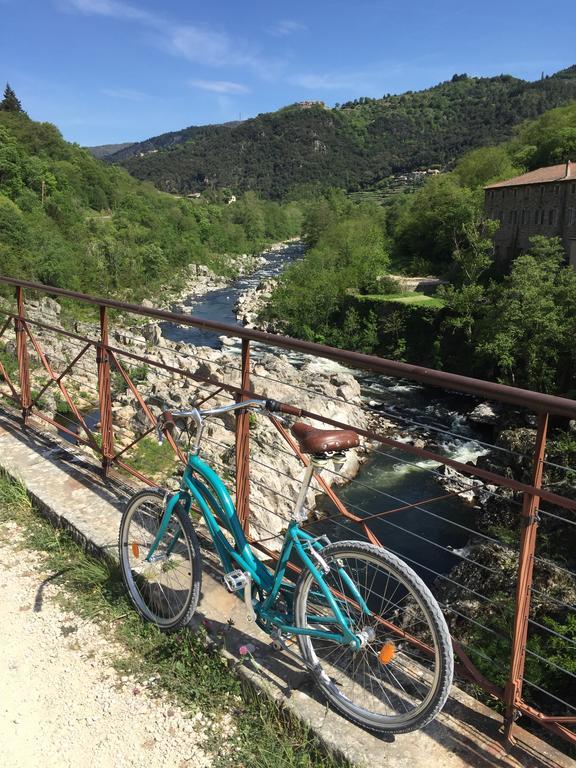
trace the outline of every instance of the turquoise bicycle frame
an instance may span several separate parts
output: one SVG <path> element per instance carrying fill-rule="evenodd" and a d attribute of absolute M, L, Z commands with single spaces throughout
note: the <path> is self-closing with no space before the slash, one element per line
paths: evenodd
<path fill-rule="evenodd" d="M 234 504 L 226 487 L 218 475 L 196 454 L 190 454 L 183 476 L 180 490 L 169 496 L 157 534 L 146 558 L 149 562 L 154 559 L 154 554 L 167 529 L 174 510 L 179 503 L 188 514 L 194 501 L 200 509 L 226 573 L 238 569 L 248 573 L 260 597 L 252 602 L 257 619 L 285 633 L 297 635 L 309 635 L 360 648 L 360 640 L 350 629 L 350 621 L 339 606 L 352 599 L 368 617 L 372 614 L 350 577 L 343 568 L 338 569 L 341 582 L 349 594 L 336 598 L 326 583 L 316 563 L 306 550 L 312 548 L 320 553 L 324 547 L 315 537 L 300 529 L 296 521 L 290 521 L 275 571 L 271 570 L 255 557 L 240 525 Z M 306 615 L 308 627 L 294 627 L 292 614 L 280 612 L 273 607 L 280 592 L 285 597 L 289 610 L 292 610 L 294 585 L 283 580 L 293 550 L 297 553 L 304 566 L 313 576 L 318 588 L 315 593 L 322 594 L 333 612 L 331 616 Z M 235 548 L 231 545 L 224 535 L 218 519 L 234 538 Z M 316 623 L 335 625 L 335 632 L 309 626 Z M 178 538 L 178 533 L 168 547 L 168 554 L 174 547 Z"/>

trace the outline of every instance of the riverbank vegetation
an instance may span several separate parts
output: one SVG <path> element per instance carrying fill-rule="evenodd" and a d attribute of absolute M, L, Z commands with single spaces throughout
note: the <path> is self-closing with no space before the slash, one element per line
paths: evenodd
<path fill-rule="evenodd" d="M 0 114 L 0 263 L 1 273 L 85 292 L 137 300 L 147 295 L 159 295 L 161 286 L 177 277 L 180 269 L 191 263 L 206 264 L 219 274 L 231 274 L 231 255 L 258 252 L 268 243 L 279 241 L 299 234 L 301 217 L 299 207 L 294 203 L 280 204 L 262 200 L 249 191 L 230 206 L 217 194 L 199 201 L 167 195 L 133 179 L 122 169 L 105 165 L 77 146 L 64 141 L 54 125 L 31 121 L 22 110 L 1 109 Z"/>

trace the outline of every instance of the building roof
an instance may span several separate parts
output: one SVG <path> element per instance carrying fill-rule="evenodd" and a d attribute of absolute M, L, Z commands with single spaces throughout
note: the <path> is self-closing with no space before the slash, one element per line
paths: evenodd
<path fill-rule="evenodd" d="M 566 163 L 545 167 L 502 181 L 486 186 L 485 189 L 489 189 L 535 184 L 568 181 L 576 181 L 576 164 L 568 160 Z"/>

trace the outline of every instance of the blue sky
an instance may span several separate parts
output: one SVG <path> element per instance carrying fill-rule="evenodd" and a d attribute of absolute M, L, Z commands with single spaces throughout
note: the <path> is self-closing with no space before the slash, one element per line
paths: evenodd
<path fill-rule="evenodd" d="M 67 139 L 86 145 L 138 140 L 187 126 L 249 117 L 304 99 L 322 99 L 329 105 L 362 96 L 375 96 L 424 88 L 463 72 L 475 75 L 513 74 L 530 80 L 576 63 L 574 0 L 555 0 L 549 14 L 545 5 L 528 0 L 486 0 L 472 5 L 464 0 L 353 1 L 293 0 L 289 3 L 254 0 L 213 2 L 186 0 L 0 0 L 0 84 L 9 81 L 32 118 L 56 123 Z"/>

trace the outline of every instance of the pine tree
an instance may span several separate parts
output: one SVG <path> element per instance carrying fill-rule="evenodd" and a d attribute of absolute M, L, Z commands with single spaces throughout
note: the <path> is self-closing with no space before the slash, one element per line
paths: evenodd
<path fill-rule="evenodd" d="M 4 92 L 4 97 L 0 104 L 0 110 L 16 112 L 23 112 L 22 106 L 14 91 L 7 82 Z"/>

